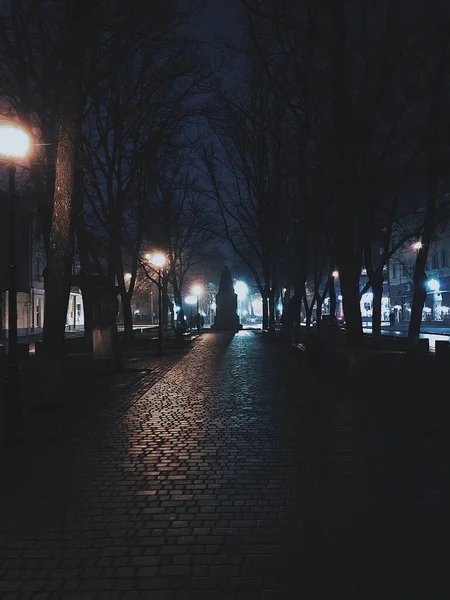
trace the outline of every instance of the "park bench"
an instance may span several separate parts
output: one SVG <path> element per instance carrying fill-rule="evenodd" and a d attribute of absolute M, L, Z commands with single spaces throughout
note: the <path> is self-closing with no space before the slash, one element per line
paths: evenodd
<path fill-rule="evenodd" d="M 189 330 L 182 333 L 177 332 L 176 334 L 176 338 L 178 342 L 180 342 L 183 346 L 188 344 L 192 339 L 192 332 L 193 331 Z"/>
<path fill-rule="evenodd" d="M 192 331 L 188 331 L 182 334 L 183 342 L 184 343 L 189 343 L 192 339 Z"/>

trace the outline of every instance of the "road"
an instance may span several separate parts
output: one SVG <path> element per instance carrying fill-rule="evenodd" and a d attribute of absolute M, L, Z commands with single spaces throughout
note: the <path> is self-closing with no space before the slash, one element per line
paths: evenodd
<path fill-rule="evenodd" d="M 429 344 L 430 352 L 434 353 L 436 341 L 441 340 L 446 341 L 450 341 L 450 332 L 449 328 L 441 327 L 443 328 L 434 327 L 422 332 L 419 336 L 422 339 L 429 339 Z M 400 326 L 396 325 L 395 326 L 382 328 L 382 335 L 401 337 L 407 337 L 408 334 L 407 325 Z M 371 328 L 364 328 L 362 332 L 371 334 L 372 330 Z"/>

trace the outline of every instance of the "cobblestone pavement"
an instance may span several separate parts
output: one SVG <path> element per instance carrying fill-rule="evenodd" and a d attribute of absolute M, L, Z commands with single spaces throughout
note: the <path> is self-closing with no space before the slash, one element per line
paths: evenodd
<path fill-rule="evenodd" d="M 134 599 L 171 600 L 297 598 L 305 590 L 308 598 L 322 596 L 323 592 L 342 593 L 344 597 L 386 597 L 386 593 L 398 588 L 376 569 L 385 568 L 377 551 L 366 539 L 368 500 L 357 405 L 344 398 L 330 406 L 330 395 L 324 382 L 305 379 L 299 388 L 296 384 L 295 367 L 276 345 L 264 344 L 259 334 L 242 331 L 234 337 L 226 333 L 204 334 L 192 351 L 143 394 L 117 400 L 77 427 L 76 438 L 34 456 L 17 449 L 1 463 L 0 524 L 0 597 L 5 600 L 19 599 L 129 600 Z"/>

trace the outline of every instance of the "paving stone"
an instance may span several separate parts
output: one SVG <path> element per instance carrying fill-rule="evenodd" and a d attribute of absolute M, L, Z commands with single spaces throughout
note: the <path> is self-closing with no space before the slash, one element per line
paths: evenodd
<path fill-rule="evenodd" d="M 357 590 L 389 592 L 389 582 L 382 588 L 387 569 L 381 557 L 382 540 L 374 531 L 388 532 L 381 517 L 365 517 L 377 514 L 377 491 L 366 473 L 364 458 L 371 448 L 372 472 L 381 472 L 393 457 L 386 451 L 380 464 L 376 450 L 385 446 L 362 438 L 358 404 L 349 396 L 326 387 L 325 382 L 313 380 L 277 345 L 264 344 L 259 333 L 243 331 L 234 336 L 228 333 L 208 333 L 195 340 L 189 353 L 135 361 L 145 374 L 106 405 L 80 423 L 51 446 L 38 447 L 27 441 L 0 458 L 2 489 L 0 493 L 0 597 L 37 598 L 92 600 L 201 600 L 205 598 L 240 600 L 301 597 L 296 593 L 313 582 L 315 591 Z M 397 531 L 394 514 L 384 507 L 380 515 L 389 515 L 389 533 Z M 408 544 L 397 544 L 396 549 L 407 553 Z M 402 507 L 397 504 L 396 519 L 402 518 Z M 377 548 L 370 542 L 379 539 Z"/>

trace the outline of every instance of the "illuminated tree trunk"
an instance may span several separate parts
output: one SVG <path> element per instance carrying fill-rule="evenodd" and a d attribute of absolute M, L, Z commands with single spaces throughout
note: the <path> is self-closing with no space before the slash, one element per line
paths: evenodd
<path fill-rule="evenodd" d="M 74 191 L 78 141 L 83 104 L 82 87 L 84 56 L 87 38 L 85 31 L 89 5 L 83 0 L 74 0 L 68 4 L 66 15 L 64 52 L 62 58 L 65 81 L 63 85 L 59 110 L 60 115 L 56 167 L 55 188 L 45 283 L 46 295 L 44 329 L 43 334 L 44 350 L 47 358 L 46 367 L 51 370 L 53 383 L 57 384 L 62 374 L 62 365 L 64 353 L 64 342 L 67 308 L 70 290 L 74 243 L 75 218 L 74 211 Z"/>
<path fill-rule="evenodd" d="M 55 363 L 60 363 L 63 356 L 66 318 L 70 287 L 74 247 L 74 214 L 72 201 L 76 166 L 76 148 L 79 131 L 80 101 L 81 92 L 78 85 L 69 82 L 66 87 L 60 110 L 60 124 L 57 155 L 55 188 L 52 225 L 50 236 L 50 242 L 45 284 L 46 293 L 43 338 L 45 352 L 48 359 Z"/>

